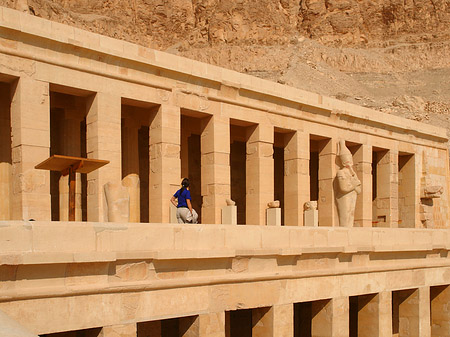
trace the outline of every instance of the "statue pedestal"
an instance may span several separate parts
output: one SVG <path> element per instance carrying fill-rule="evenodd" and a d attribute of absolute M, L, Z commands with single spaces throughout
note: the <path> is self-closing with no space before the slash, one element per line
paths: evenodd
<path fill-rule="evenodd" d="M 318 210 L 316 209 L 312 209 L 310 210 L 305 210 L 304 213 L 304 226 L 318 227 Z"/>
<path fill-rule="evenodd" d="M 267 221 L 267 225 L 270 226 L 281 226 L 281 208 L 268 208 L 266 212 Z"/>
<path fill-rule="evenodd" d="M 178 221 L 176 215 L 177 211 L 177 207 L 175 207 L 171 202 L 170 205 L 170 213 L 169 215 L 170 223 L 178 223 Z"/>
<path fill-rule="evenodd" d="M 226 224 L 237 225 L 237 207 L 236 205 L 232 205 L 230 206 L 226 206 L 222 207 L 222 224 Z"/>

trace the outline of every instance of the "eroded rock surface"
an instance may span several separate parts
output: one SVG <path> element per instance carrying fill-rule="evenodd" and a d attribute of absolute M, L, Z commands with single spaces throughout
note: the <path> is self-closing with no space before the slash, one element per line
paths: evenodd
<path fill-rule="evenodd" d="M 450 128 L 449 114 L 450 104 L 450 2 L 446 0 L 299 0 L 237 0 L 233 1 L 201 0 L 0 0 L 0 5 L 15 8 L 45 18 L 154 48 L 272 80 L 390 113 Z"/>

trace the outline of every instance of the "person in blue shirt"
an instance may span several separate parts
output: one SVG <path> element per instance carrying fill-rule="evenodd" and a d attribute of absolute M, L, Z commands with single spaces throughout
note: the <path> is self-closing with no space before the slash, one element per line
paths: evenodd
<path fill-rule="evenodd" d="M 189 178 L 184 178 L 181 183 L 181 188 L 172 196 L 171 201 L 173 205 L 177 207 L 177 212 L 176 216 L 177 216 L 178 223 L 191 223 L 195 224 L 198 223 L 198 215 L 196 211 L 192 208 L 191 199 L 191 195 L 189 189 Z"/>

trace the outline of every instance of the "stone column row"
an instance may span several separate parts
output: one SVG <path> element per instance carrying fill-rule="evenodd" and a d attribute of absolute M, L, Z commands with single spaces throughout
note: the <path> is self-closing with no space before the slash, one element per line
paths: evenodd
<path fill-rule="evenodd" d="M 430 291 L 430 287 L 422 287 L 417 289 L 388 292 L 384 292 L 377 294 L 357 296 L 357 332 L 359 336 L 371 336 L 389 337 L 393 336 L 430 337 L 431 333 Z M 450 317 L 447 316 L 447 322 L 450 322 Z"/>
<path fill-rule="evenodd" d="M 351 302 L 348 297 L 336 298 L 329 300 L 312 302 L 311 313 L 311 334 L 316 336 L 345 337 L 355 335 L 369 337 L 413 336 L 427 337 L 432 335 L 430 325 L 430 287 L 422 287 L 417 289 L 394 292 L 385 292 L 374 294 L 355 296 Z M 438 312 L 435 322 L 449 324 L 450 319 L 447 315 L 443 321 L 442 316 Z M 435 304 L 436 310 L 445 310 L 441 300 Z M 433 334 L 433 336 L 444 336 L 447 334 Z M 444 294 L 443 296 L 448 302 L 448 295 Z"/>
<path fill-rule="evenodd" d="M 9 157 L 0 164 L 2 205 L 2 218 L 19 220 L 24 219 L 51 220 L 50 175 L 48 171 L 34 169 L 35 165 L 50 157 L 50 115 L 49 84 L 24 76 L 12 85 L 11 92 L 10 112 L 11 120 L 2 124 L 8 129 L 10 123 L 12 132 L 2 132 L 3 137 L 11 140 L 11 154 L 5 153 L 2 157 Z M 88 99 L 86 122 L 87 133 L 86 138 L 87 154 L 88 158 L 97 158 L 111 161 L 108 165 L 89 174 L 87 187 L 88 221 L 107 222 L 107 213 L 104 187 L 107 182 L 121 182 L 121 97 L 102 92 L 98 92 Z M 152 177 L 151 200 L 151 221 L 168 222 L 168 198 L 179 182 L 179 108 L 162 105 L 157 113 L 150 134 L 152 140 L 150 145 Z M 64 123 L 66 132 L 61 139 L 68 141 L 63 150 L 69 155 L 80 156 L 79 120 L 74 118 L 70 114 L 64 117 Z M 67 202 L 64 192 L 67 186 L 66 179 L 62 178 L 60 183 L 61 221 L 66 218 Z M 78 189 L 77 206 L 77 220 L 81 220 L 80 189 Z M 2 117 L 9 115 L 6 102 L 10 99 L 6 98 L 1 101 L 6 104 L 2 109 Z M 134 170 L 128 165 L 134 160 L 127 160 L 126 172 Z M 133 215 L 139 216 L 139 204 L 134 197 L 137 211 Z M 137 151 L 127 151 L 127 156 L 133 157 Z"/>
<path fill-rule="evenodd" d="M 371 145 L 362 144 L 352 147 L 353 155 L 354 169 L 361 183 L 361 193 L 357 196 L 355 212 L 355 219 L 354 226 L 363 227 L 372 227 L 372 221 L 376 220 L 376 226 L 398 227 L 399 213 L 399 206 L 398 195 L 399 191 L 398 172 L 398 152 L 394 150 L 387 150 L 375 152 L 376 163 L 372 163 L 373 149 Z M 325 139 L 319 141 L 319 171 L 318 175 L 319 183 L 318 203 L 319 215 L 319 226 L 339 226 L 335 198 L 336 181 L 335 181 L 337 164 L 339 163 L 337 151 L 337 139 Z M 376 186 L 373 185 L 372 174 L 376 174 Z M 373 202 L 373 188 L 377 191 L 376 197 Z M 375 165 L 375 172 L 371 169 Z M 414 199 L 414 195 L 409 197 Z"/>
<path fill-rule="evenodd" d="M 34 170 L 35 165 L 49 156 L 50 123 L 49 118 L 49 84 L 24 77 L 17 82 L 11 104 L 12 147 L 11 164 L 2 164 L 2 175 L 14 172 L 11 184 L 2 186 L 2 193 L 8 192 L 10 204 L 2 207 L 11 211 L 10 217 L 14 219 L 33 218 L 43 220 L 50 220 L 49 172 Z M 88 175 L 88 221 L 107 221 L 107 207 L 103 189 L 107 182 L 120 182 L 122 178 L 122 165 L 126 175 L 133 175 L 136 170 L 138 152 L 130 148 L 136 148 L 137 138 L 136 127 L 126 124 L 123 131 L 131 133 L 125 138 L 126 161 L 122 164 L 121 123 L 121 97 L 99 91 L 90 99 L 86 118 L 87 130 L 87 154 L 89 158 L 105 159 L 111 161 L 108 165 Z M 180 108 L 164 103 L 156 112 L 150 124 L 149 138 L 150 174 L 150 222 L 169 222 L 169 198 L 180 185 Z M 221 210 L 230 194 L 230 119 L 218 113 L 202 120 L 201 150 L 202 198 L 202 211 L 203 223 L 221 223 Z M 246 163 L 246 224 L 266 225 L 266 204 L 274 199 L 274 170 L 273 155 L 274 127 L 261 124 L 247 128 Z M 285 170 L 285 224 L 290 225 L 303 225 L 303 204 L 309 200 L 309 150 L 310 134 L 296 130 L 286 143 L 284 152 Z M 398 226 L 398 152 L 391 150 L 379 153 L 377 168 L 377 183 L 376 216 L 386 220 L 386 225 Z M 320 226 L 338 226 L 333 188 L 336 171 L 336 139 L 320 140 L 319 161 L 319 193 L 318 198 Z M 371 226 L 372 217 L 371 146 L 361 145 L 354 154 L 355 168 L 362 183 L 362 193 L 358 196 L 355 217 L 356 226 Z M 139 188 L 137 187 L 131 199 L 132 221 L 139 221 Z M 65 218 L 65 199 L 61 197 L 61 220 Z M 67 136 L 75 142 L 81 138 L 75 133 Z M 67 123 L 77 125 L 66 118 Z"/>
<path fill-rule="evenodd" d="M 201 148 L 202 200 L 202 211 L 203 223 L 221 223 L 221 210 L 230 194 L 230 128 L 229 119 L 218 114 L 202 120 Z M 179 137 L 179 107 L 163 106 L 158 112 L 150 127 L 151 177 L 152 221 L 164 222 L 168 221 L 165 197 L 177 189 L 180 177 L 179 153 L 180 142 Z M 257 125 L 248 129 L 246 149 L 247 153 L 246 164 L 246 224 L 266 225 L 266 204 L 273 200 L 274 191 L 273 180 L 273 143 L 274 131 L 272 126 Z M 297 130 L 288 141 L 285 148 L 285 224 L 290 225 L 303 225 L 303 204 L 309 200 L 309 134 Z M 337 142 L 334 138 L 320 141 L 319 162 L 319 226 L 339 226 L 334 194 L 336 170 Z M 377 215 L 385 217 L 387 226 L 397 227 L 398 219 L 398 170 L 397 166 L 398 154 L 394 151 L 388 151 L 378 163 L 377 177 L 379 193 L 376 202 Z M 360 145 L 354 154 L 355 171 L 362 183 L 362 193 L 358 196 L 355 214 L 355 226 L 372 227 L 373 212 L 372 207 L 372 147 L 368 145 Z M 171 179 L 165 179 L 167 195 L 157 190 L 164 186 L 158 181 L 171 170 Z M 160 142 L 159 137 L 165 134 L 175 138 Z M 167 126 L 160 124 L 162 120 L 170 121 Z M 159 167 L 167 167 L 168 171 Z"/>
<path fill-rule="evenodd" d="M 1 163 L 0 171 L 2 178 L 1 195 L 5 196 L 1 205 L 3 217 L 19 220 L 23 219 L 50 220 L 51 216 L 50 185 L 50 175 L 48 171 L 34 169 L 35 165 L 50 157 L 50 117 L 49 84 L 26 77 L 21 77 L 13 87 L 10 108 L 11 122 L 2 124 L 11 125 L 12 135 L 11 149 L 10 162 Z M 121 155 L 121 97 L 103 92 L 99 92 L 87 99 L 86 132 L 87 157 L 108 160 L 109 164 L 89 174 L 87 178 L 87 189 L 88 221 L 108 222 L 104 185 L 110 182 L 117 183 L 121 181 L 122 170 Z M 168 200 L 173 192 L 178 187 L 180 174 L 179 151 L 180 111 L 178 107 L 162 105 L 156 113 L 150 131 L 150 161 L 151 173 L 150 203 L 151 207 L 150 222 L 169 222 L 169 205 Z M 79 156 L 79 120 L 75 120 L 69 116 L 65 116 L 64 121 L 67 132 L 62 139 L 68 141 L 64 148 L 68 155 Z M 124 166 L 125 172 L 132 174 L 135 169 L 131 165 L 138 151 L 127 151 L 128 160 Z M 135 217 L 130 221 L 138 221 L 139 214 L 138 189 L 133 196 L 131 208 Z M 61 220 L 66 219 L 67 208 L 65 195 L 63 190 L 60 199 Z M 135 145 L 134 130 L 130 130 L 134 137 L 124 137 L 134 144 L 124 144 L 125 147 Z M 66 189 L 66 179 L 61 178 L 60 190 Z M 77 220 L 81 220 L 81 208 L 77 206 Z M 131 128 L 126 124 L 125 131 Z M 78 194 L 78 206 L 81 198 Z M 7 132 L 2 133 L 6 139 Z"/>
<path fill-rule="evenodd" d="M 361 227 L 372 227 L 375 220 L 375 226 L 399 227 L 399 154 L 396 149 L 384 150 L 379 149 L 375 151 L 371 145 L 362 144 L 352 147 L 353 155 L 354 169 L 361 183 L 361 193 L 357 196 L 355 214 L 354 226 Z M 335 180 L 337 163 L 339 163 L 336 143 L 336 139 L 319 140 L 319 193 L 318 197 L 319 219 L 319 226 L 339 226 L 334 192 L 336 188 Z M 406 185 L 415 184 L 414 164 L 411 164 L 407 175 L 410 179 L 404 179 L 402 184 Z M 414 220 L 404 218 L 404 222 L 409 227 L 417 226 Z M 409 206 L 416 197 L 413 191 L 406 198 Z M 375 175 L 376 186 L 373 186 L 373 175 Z M 374 190 L 377 192 L 373 200 Z M 407 190 L 414 191 L 412 187 Z"/>
<path fill-rule="evenodd" d="M 172 336 L 187 337 L 230 337 L 230 328 L 229 321 L 227 321 L 225 312 L 211 313 L 162 321 L 155 321 L 103 327 L 98 337 L 135 337 L 139 335 L 150 337 L 162 337 L 164 331 Z M 293 304 L 288 305 L 281 305 L 268 308 L 262 308 L 252 309 L 252 337 L 289 337 L 293 336 Z"/>
<path fill-rule="evenodd" d="M 162 337 L 163 331 L 169 331 L 170 336 L 189 337 L 225 337 L 225 312 L 219 313 L 209 313 L 196 316 L 184 317 L 163 321 L 153 321 L 136 324 L 136 323 L 103 327 L 98 337 L 135 337 L 139 336 L 154 337 Z"/>
<path fill-rule="evenodd" d="M 449 286 L 431 287 L 421 287 L 416 289 L 384 292 L 350 297 L 344 297 L 301 303 L 300 311 L 296 309 L 297 304 L 285 304 L 244 310 L 232 319 L 231 312 L 218 312 L 206 313 L 194 316 L 103 327 L 98 337 L 134 337 L 138 336 L 159 337 L 165 334 L 182 337 L 232 337 L 236 334 L 257 337 L 286 337 L 301 336 L 340 337 L 360 336 L 373 337 L 407 336 L 414 337 L 449 336 L 450 317 L 447 309 L 450 296 Z"/>

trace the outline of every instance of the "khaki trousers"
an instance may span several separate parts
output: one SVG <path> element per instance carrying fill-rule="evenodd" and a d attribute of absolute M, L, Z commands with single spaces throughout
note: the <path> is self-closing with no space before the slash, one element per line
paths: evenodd
<path fill-rule="evenodd" d="M 176 215 L 178 223 L 186 223 L 197 224 L 198 222 L 198 216 L 197 212 L 193 209 L 192 216 L 188 208 L 184 207 L 179 207 L 181 208 L 177 208 L 177 212 Z"/>

